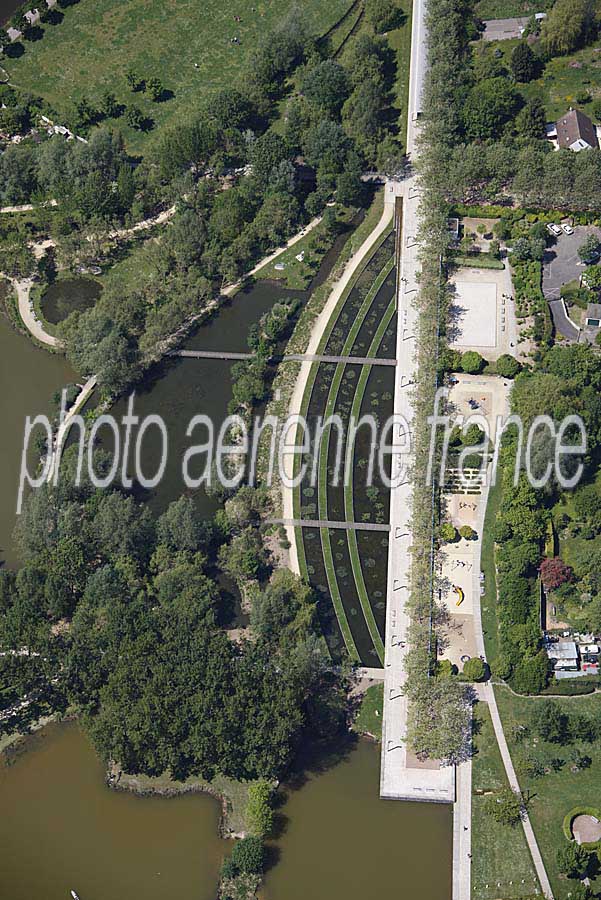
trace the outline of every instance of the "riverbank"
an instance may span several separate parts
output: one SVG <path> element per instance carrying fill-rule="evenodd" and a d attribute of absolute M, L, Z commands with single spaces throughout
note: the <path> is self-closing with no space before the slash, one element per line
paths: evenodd
<path fill-rule="evenodd" d="M 115 762 L 108 766 L 106 785 L 113 790 L 130 792 L 140 796 L 159 796 L 167 798 L 196 793 L 206 794 L 217 800 L 221 807 L 221 817 L 219 825 L 219 833 L 222 838 L 229 839 L 245 837 L 247 831 L 246 808 L 248 801 L 248 791 L 252 782 L 239 782 L 218 775 L 213 781 L 207 781 L 199 777 L 191 777 L 182 782 L 174 781 L 169 775 L 153 776 L 124 773 Z"/>

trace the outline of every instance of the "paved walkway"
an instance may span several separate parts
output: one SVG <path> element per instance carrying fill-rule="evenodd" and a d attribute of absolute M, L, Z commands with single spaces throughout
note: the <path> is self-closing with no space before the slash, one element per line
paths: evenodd
<path fill-rule="evenodd" d="M 96 387 L 97 381 L 97 376 L 92 376 L 88 380 L 81 388 L 80 392 L 73 404 L 66 414 L 64 419 L 59 426 L 54 444 L 52 456 L 49 462 L 46 480 L 49 483 L 54 480 L 54 485 L 57 484 L 61 455 L 68 432 L 73 422 L 75 416 L 79 414 Z"/>
<path fill-rule="evenodd" d="M 319 527 L 346 530 L 358 530 L 384 532 L 388 533 L 390 529 L 389 524 L 384 524 L 361 522 L 335 521 L 333 520 L 312 519 L 281 518 L 283 519 L 268 519 L 266 523 L 270 524 L 283 525 L 287 527 L 301 527 L 312 528 Z"/>
<path fill-rule="evenodd" d="M 409 619 L 406 610 L 409 589 L 408 578 L 411 556 L 411 483 L 408 477 L 398 479 L 403 467 L 411 463 L 405 444 L 405 435 L 395 428 L 392 443 L 397 448 L 392 458 L 393 476 L 397 481 L 390 493 L 390 535 L 387 588 L 383 733 L 381 756 L 380 795 L 384 798 L 453 803 L 455 799 L 455 769 L 450 766 L 442 767 L 430 761 L 428 766 L 423 766 L 408 752 L 406 742 L 407 716 L 407 699 L 403 691 L 406 678 L 405 664 L 406 642 Z M 411 426 L 414 416 L 411 385 L 415 377 L 415 337 L 418 313 L 413 303 L 419 288 L 418 226 L 420 195 L 417 177 L 413 174 L 392 192 L 403 197 L 398 296 L 397 366 L 395 372 L 394 412 Z M 421 95 L 426 64 L 425 1 L 416 0 L 413 11 L 407 145 L 407 155 L 413 159 L 417 152 L 417 115 L 421 108 Z"/>
<path fill-rule="evenodd" d="M 270 362 L 298 361 L 302 362 L 307 361 L 312 362 L 339 363 L 363 365 L 373 365 L 396 366 L 396 360 L 370 357 L 363 357 L 309 354 L 291 354 L 282 356 L 271 357 Z M 254 359 L 256 354 L 243 352 L 188 350 L 176 350 L 169 355 L 187 358 L 201 358 L 232 360 Z"/>
<path fill-rule="evenodd" d="M 580 329 L 568 316 L 565 303 L 562 299 L 549 301 L 549 306 L 551 314 L 556 331 L 572 342 L 577 343 L 580 337 Z"/>
<path fill-rule="evenodd" d="M 61 347 L 61 343 L 58 339 L 47 332 L 35 313 L 30 296 L 30 292 L 33 285 L 33 279 L 27 279 L 19 280 L 10 278 L 10 280 L 17 293 L 19 314 L 22 321 L 27 329 L 37 341 L 47 346 L 57 349 Z"/>

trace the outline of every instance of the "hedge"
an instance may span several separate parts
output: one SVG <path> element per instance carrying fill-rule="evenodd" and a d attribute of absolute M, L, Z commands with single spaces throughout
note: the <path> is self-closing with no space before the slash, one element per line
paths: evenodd
<path fill-rule="evenodd" d="M 583 806 L 578 806 L 571 809 L 565 816 L 563 822 L 563 830 L 565 838 L 570 842 L 574 840 L 574 836 L 572 830 L 572 824 L 575 818 L 580 815 L 589 815 L 601 821 L 601 809 L 595 807 Z M 601 840 L 594 842 L 588 842 L 581 845 L 585 850 L 594 851 L 601 850 Z"/>
<path fill-rule="evenodd" d="M 570 696 L 594 693 L 596 686 L 601 685 L 601 676 L 597 675 L 590 675 L 572 679 L 568 679 L 552 682 L 542 693 L 546 694 Z"/>

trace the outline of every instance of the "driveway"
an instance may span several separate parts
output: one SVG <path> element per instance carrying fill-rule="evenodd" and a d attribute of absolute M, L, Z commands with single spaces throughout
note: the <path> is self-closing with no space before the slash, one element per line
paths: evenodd
<path fill-rule="evenodd" d="M 589 234 L 594 234 L 601 239 L 601 229 L 591 226 L 576 226 L 573 235 L 561 234 L 553 246 L 548 249 L 543 260 L 543 292 L 548 301 L 560 299 L 562 285 L 577 278 L 582 274 L 584 267 L 579 264 L 578 249 Z"/>
<path fill-rule="evenodd" d="M 566 314 L 566 308 L 563 300 L 549 300 L 549 306 L 551 314 L 556 331 L 569 340 L 576 342 L 579 340 L 580 330 Z"/>

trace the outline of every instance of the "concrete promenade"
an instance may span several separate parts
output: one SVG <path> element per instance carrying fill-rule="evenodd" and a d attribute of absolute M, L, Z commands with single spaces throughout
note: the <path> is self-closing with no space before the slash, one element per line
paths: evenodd
<path fill-rule="evenodd" d="M 409 753 L 406 746 L 407 702 L 404 694 L 406 641 L 409 622 L 405 608 L 408 598 L 411 542 L 410 517 L 411 484 L 408 474 L 391 490 L 390 507 L 390 528 L 384 674 L 384 704 L 380 794 L 382 798 L 452 803 L 455 799 L 455 773 L 453 767 L 441 767 L 431 761 L 423 765 Z M 417 237 L 420 194 L 416 176 L 412 173 L 401 185 L 389 186 L 402 201 L 401 245 L 399 249 L 397 360 L 395 383 L 394 412 L 411 426 L 414 416 L 410 389 L 415 377 L 415 341 L 417 314 L 414 302 L 417 296 L 419 266 Z M 407 145 L 409 159 L 415 158 L 418 114 L 421 109 L 421 95 L 426 62 L 425 27 L 425 0 L 416 0 L 413 13 Z M 404 447 L 406 436 L 399 426 L 395 426 L 393 444 L 397 449 L 392 457 L 395 476 L 405 470 L 411 461 Z"/>

